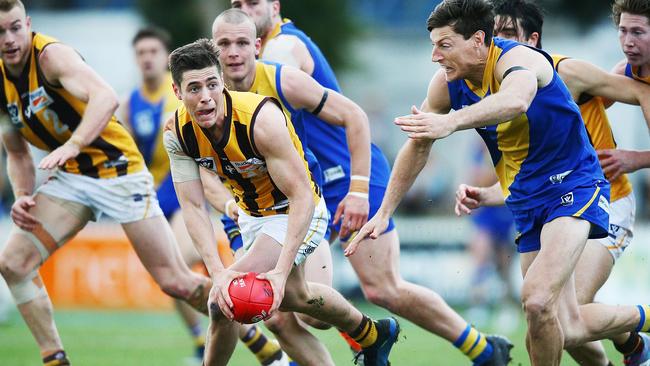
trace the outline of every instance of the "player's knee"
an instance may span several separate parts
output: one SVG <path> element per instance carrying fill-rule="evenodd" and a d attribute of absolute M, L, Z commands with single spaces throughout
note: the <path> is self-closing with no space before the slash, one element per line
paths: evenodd
<path fill-rule="evenodd" d="M 169 279 L 165 278 L 160 280 L 158 284 L 160 288 L 164 293 L 173 298 L 180 299 L 187 299 L 191 293 L 191 289 L 186 289 L 179 283 L 180 282 L 170 278 Z"/>
<path fill-rule="evenodd" d="M 308 316 L 304 314 L 297 314 L 298 318 L 303 322 L 313 328 L 321 330 L 327 330 L 331 328 L 332 326 L 331 324 L 318 320 L 310 316 Z"/>
<path fill-rule="evenodd" d="M 363 291 L 367 300 L 372 303 L 378 306 L 391 310 L 396 309 L 399 298 L 398 300 L 398 295 L 397 286 L 391 281 L 387 281 L 384 285 L 374 284 L 367 284 L 363 285 Z"/>
<path fill-rule="evenodd" d="M 31 271 L 31 269 L 27 267 L 23 261 L 11 260 L 4 252 L 0 254 L 0 272 L 7 283 L 10 284 L 22 281 Z"/>
<path fill-rule="evenodd" d="M 276 312 L 276 314 L 270 318 L 264 321 L 265 326 L 273 333 L 277 335 L 282 333 L 287 327 L 289 321 L 288 314 L 281 312 Z"/>
<path fill-rule="evenodd" d="M 535 293 L 531 294 L 522 294 L 522 303 L 527 317 L 529 321 L 538 322 L 543 322 L 553 318 L 556 314 L 556 308 L 552 300 L 552 296 L 542 293 Z"/>

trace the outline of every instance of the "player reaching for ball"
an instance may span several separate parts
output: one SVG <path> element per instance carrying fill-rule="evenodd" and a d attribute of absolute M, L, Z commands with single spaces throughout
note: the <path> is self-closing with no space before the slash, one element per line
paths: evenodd
<path fill-rule="evenodd" d="M 373 321 L 353 307 L 331 287 L 304 281 L 304 261 L 314 250 L 324 235 L 328 219 L 327 210 L 318 188 L 310 178 L 301 143 L 275 99 L 251 93 L 230 92 L 224 89 L 217 49 L 211 41 L 203 39 L 177 49 L 170 55 L 170 66 L 176 95 L 184 103 L 166 125 L 164 137 L 176 190 L 188 230 L 214 282 L 210 297 L 211 323 L 205 357 L 206 365 L 225 365 L 233 352 L 237 337 L 228 285 L 249 270 L 260 272 L 259 278 L 269 280 L 273 289 L 273 304 L 270 310 L 271 315 L 278 309 L 303 313 L 344 330 L 362 346 L 365 365 L 387 365 L 390 351 L 397 338 L 399 327 L 394 318 Z M 239 210 L 239 222 L 246 254 L 228 269 L 223 268 L 214 245 L 215 240 L 204 199 L 203 186 L 222 179 L 235 196 Z M 332 359 L 326 356 L 317 365 L 333 365 Z"/>

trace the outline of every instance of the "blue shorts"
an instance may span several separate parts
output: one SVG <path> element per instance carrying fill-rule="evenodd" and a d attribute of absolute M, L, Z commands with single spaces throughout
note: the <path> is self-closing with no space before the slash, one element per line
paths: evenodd
<path fill-rule="evenodd" d="M 330 214 L 330 220 L 328 229 L 325 235 L 325 240 L 329 240 L 331 235 L 332 230 L 339 232 L 342 223 L 342 219 L 336 224 L 333 223 L 334 215 L 339 204 L 345 197 L 347 195 L 349 186 L 347 184 L 341 189 L 336 189 L 336 194 L 333 194 L 334 189 L 331 189 L 325 193 L 325 198 L 328 210 Z M 380 207 L 386 190 L 386 186 L 375 185 L 371 183 L 369 187 L 369 212 L 368 219 L 371 219 L 376 214 Z M 388 228 L 383 232 L 386 233 L 392 231 L 395 227 L 393 219 L 390 217 Z M 349 238 L 339 238 L 343 241 L 345 241 Z"/>
<path fill-rule="evenodd" d="M 475 226 L 481 230 L 488 233 L 494 240 L 495 244 L 511 244 L 514 238 L 514 223 L 511 210 L 504 206 L 500 206 L 496 207 L 482 207 L 477 210 L 470 217 Z"/>
<path fill-rule="evenodd" d="M 180 207 L 174 187 L 171 175 L 170 173 L 162 182 L 157 189 L 156 193 L 160 207 L 162 210 L 165 217 L 169 220 Z"/>
<path fill-rule="evenodd" d="M 243 242 L 239 228 L 236 222 L 224 214 L 221 217 L 221 221 L 223 225 L 224 230 L 227 236 L 230 243 L 230 247 L 233 252 L 237 251 L 238 249 L 243 247 Z"/>
<path fill-rule="evenodd" d="M 583 219 L 591 223 L 589 239 L 603 238 L 608 236 L 609 216 L 609 204 L 610 186 L 607 181 L 598 180 L 593 185 L 585 186 L 578 186 L 554 200 L 548 203 L 532 209 L 512 211 L 514 217 L 516 229 L 518 233 L 516 240 L 518 252 L 523 253 L 541 250 L 541 230 L 545 224 L 559 217 L 575 217 Z"/>

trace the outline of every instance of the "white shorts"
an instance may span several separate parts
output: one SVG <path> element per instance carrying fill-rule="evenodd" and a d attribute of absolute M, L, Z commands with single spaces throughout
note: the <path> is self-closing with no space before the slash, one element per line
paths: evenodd
<path fill-rule="evenodd" d="M 246 214 L 243 210 L 239 209 L 238 223 L 242 237 L 244 250 L 248 250 L 252 245 L 257 236 L 261 234 L 265 234 L 271 237 L 281 245 L 285 244 L 284 243 L 288 227 L 288 214 L 283 214 L 261 217 L 254 217 Z M 327 229 L 329 220 L 329 214 L 324 200 L 322 197 L 314 209 L 314 214 L 305 238 L 297 253 L 294 263 L 298 265 L 304 262 L 308 255 L 314 251 L 323 239 Z"/>
<path fill-rule="evenodd" d="M 615 201 L 610 204 L 610 213 L 608 235 L 606 238 L 596 239 L 596 241 L 606 247 L 612 256 L 615 263 L 620 257 L 629 245 L 633 237 L 633 227 L 635 219 L 635 197 L 633 192 L 628 195 Z"/>
<path fill-rule="evenodd" d="M 80 175 L 68 173 L 58 170 L 39 187 L 36 192 L 81 204 L 91 209 L 94 215 L 94 222 L 104 214 L 123 224 L 137 221 L 156 216 L 163 215 L 158 203 L 151 174 L 145 169 L 143 171 L 114 178 L 98 179 Z"/>

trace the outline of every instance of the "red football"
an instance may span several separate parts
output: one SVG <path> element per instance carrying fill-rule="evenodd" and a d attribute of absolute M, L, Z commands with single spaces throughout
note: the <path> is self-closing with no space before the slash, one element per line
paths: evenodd
<path fill-rule="evenodd" d="M 269 316 L 269 311 L 273 302 L 273 291 L 269 280 L 262 280 L 255 278 L 259 273 L 249 272 L 245 276 L 234 279 L 229 287 L 229 292 L 233 305 L 233 309 L 234 319 L 240 323 L 249 324 L 255 323 L 265 319 Z"/>

